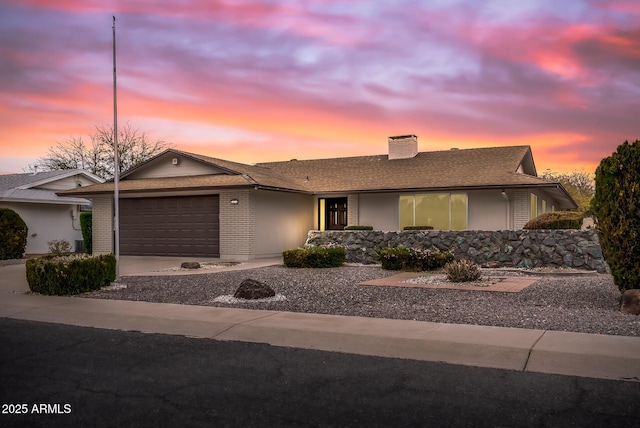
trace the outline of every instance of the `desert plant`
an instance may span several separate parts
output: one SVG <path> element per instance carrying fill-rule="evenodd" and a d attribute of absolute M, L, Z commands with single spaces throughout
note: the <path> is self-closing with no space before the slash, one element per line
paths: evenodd
<path fill-rule="evenodd" d="M 83 240 L 85 252 L 88 254 L 92 254 L 92 211 L 80 212 L 80 223 Z"/>
<path fill-rule="evenodd" d="M 454 282 L 467 282 L 479 280 L 482 275 L 480 267 L 472 261 L 465 259 L 455 260 L 448 263 L 444 266 L 444 269 L 448 280 Z"/>
<path fill-rule="evenodd" d="M 402 246 L 396 247 L 387 247 L 381 248 L 378 252 L 378 257 L 381 262 L 383 269 L 392 270 L 400 270 L 421 271 L 437 269 L 442 267 L 448 262 L 453 260 L 453 255 L 447 251 L 442 251 L 436 248 L 422 249 L 407 248 Z"/>
<path fill-rule="evenodd" d="M 605 259 L 609 265 L 615 283 L 620 291 L 640 288 L 640 140 L 630 144 L 626 141 L 618 147 L 616 152 L 602 160 L 596 171 L 596 191 L 592 203 L 592 209 L 599 239 Z"/>
<path fill-rule="evenodd" d="M 53 240 L 47 242 L 48 246 L 48 253 L 58 255 L 71 253 L 72 249 L 71 244 L 66 240 L 62 239 L 60 240 Z"/>
<path fill-rule="evenodd" d="M 558 211 L 556 212 L 550 212 L 541 214 L 527 222 L 523 228 L 524 229 L 579 229 L 582 227 L 583 219 L 583 213 L 576 211 Z"/>
<path fill-rule="evenodd" d="M 344 247 L 336 244 L 329 244 L 324 246 L 313 246 L 301 248 L 285 250 L 283 253 L 283 261 L 286 267 L 303 268 L 322 268 L 337 267 L 343 264 L 346 259 L 346 251 Z"/>
<path fill-rule="evenodd" d="M 349 225 L 344 227 L 344 230 L 371 230 L 375 229 L 371 226 L 361 225 Z"/>
<path fill-rule="evenodd" d="M 22 258 L 25 252 L 27 241 L 28 227 L 19 214 L 12 210 L 7 208 L 0 208 L 0 260 L 17 259 Z"/>

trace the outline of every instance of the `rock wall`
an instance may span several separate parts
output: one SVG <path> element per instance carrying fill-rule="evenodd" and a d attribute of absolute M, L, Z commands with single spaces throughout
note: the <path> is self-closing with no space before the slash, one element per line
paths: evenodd
<path fill-rule="evenodd" d="M 539 267 L 568 268 L 592 270 L 602 273 L 608 272 L 608 268 L 604 260 L 597 235 L 594 230 L 520 230 L 490 231 L 431 231 L 310 231 L 305 245 L 322 245 L 332 243 L 344 245 L 347 250 L 347 262 L 369 264 L 377 262 L 377 252 L 380 248 L 401 246 L 420 249 L 435 247 L 441 250 L 451 250 L 456 258 L 468 258 L 485 267 L 507 267 L 528 268 Z"/>

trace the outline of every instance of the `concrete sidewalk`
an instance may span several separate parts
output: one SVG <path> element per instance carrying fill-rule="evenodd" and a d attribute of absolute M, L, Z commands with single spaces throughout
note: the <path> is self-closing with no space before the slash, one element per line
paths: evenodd
<path fill-rule="evenodd" d="M 181 335 L 192 337 L 262 343 L 283 346 L 367 355 L 442 362 L 483 367 L 640 382 L 640 337 L 612 336 L 524 329 L 369 318 L 167 304 L 68 297 L 55 297 L 27 294 L 23 265 L 0 266 L 0 317 L 101 328 Z M 184 274 L 184 272 L 162 270 L 177 266 L 176 260 L 126 259 L 121 260 L 121 275 L 146 274 L 157 271 L 161 274 Z M 245 263 L 220 269 L 244 269 L 280 263 L 279 259 Z"/>

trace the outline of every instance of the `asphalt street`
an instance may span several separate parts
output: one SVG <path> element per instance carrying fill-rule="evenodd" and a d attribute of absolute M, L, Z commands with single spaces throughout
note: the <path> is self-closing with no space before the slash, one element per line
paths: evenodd
<path fill-rule="evenodd" d="M 107 427 L 186 426 L 276 427 L 285 426 L 557 427 L 625 427 L 636 426 L 640 420 L 640 383 L 614 381 L 473 367 L 307 350 L 258 344 L 108 330 L 0 318 L 0 427 L 75 426 Z"/>

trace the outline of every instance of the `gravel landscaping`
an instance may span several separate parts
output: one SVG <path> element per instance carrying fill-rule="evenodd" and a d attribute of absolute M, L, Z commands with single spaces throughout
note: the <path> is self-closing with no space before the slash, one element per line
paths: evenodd
<path fill-rule="evenodd" d="M 541 279 L 517 293 L 379 286 L 359 286 L 359 282 L 396 275 L 398 271 L 386 271 L 377 266 L 347 266 L 323 269 L 293 269 L 281 265 L 246 270 L 205 273 L 190 275 L 121 277 L 116 287 L 83 294 L 82 297 L 268 310 L 414 320 L 435 322 L 523 328 L 631 336 L 640 336 L 640 317 L 619 312 L 620 294 L 609 274 L 554 276 L 540 271 Z M 273 299 L 257 301 L 240 301 L 230 298 L 245 278 L 258 280 L 272 287 L 277 294 Z M 518 272 L 501 272 L 500 275 L 522 275 Z"/>

